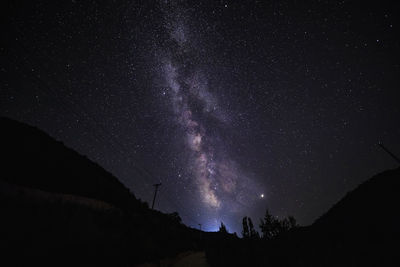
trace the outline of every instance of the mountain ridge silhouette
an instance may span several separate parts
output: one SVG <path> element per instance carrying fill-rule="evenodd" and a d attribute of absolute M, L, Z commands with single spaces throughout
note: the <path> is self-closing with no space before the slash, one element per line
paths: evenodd
<path fill-rule="evenodd" d="M 7 262 L 7 266 L 23 266 L 37 264 L 44 266 L 124 266 L 160 260 L 187 251 L 196 251 L 199 247 L 199 231 L 183 225 L 177 213 L 167 214 L 149 208 L 147 204 L 139 199 L 114 176 L 100 166 L 61 143 L 35 127 L 3 117 L 0 120 L 0 142 L 3 162 L 0 174 L 0 201 L 1 205 L 0 236 L 0 250 L 4 256 L 0 262 Z"/>
<path fill-rule="evenodd" d="M 385 171 L 375 175 L 349 192 L 311 225 L 291 230 L 268 242 L 260 240 L 241 240 L 232 235 L 217 233 L 207 233 L 181 225 L 178 214 L 165 214 L 148 208 L 147 204 L 136 198 L 117 178 L 97 164 L 64 145 L 37 128 L 6 118 L 0 118 L 0 139 L 3 162 L 0 174 L 0 201 L 1 205 L 0 236 L 0 249 L 7 260 L 13 262 L 8 266 L 18 266 L 32 264 L 67 266 L 73 265 L 88 266 L 121 266 L 134 265 L 146 262 L 159 262 L 165 258 L 187 251 L 205 250 L 210 266 L 398 266 L 397 245 L 400 238 L 400 196 L 397 192 L 400 186 L 400 168 Z"/>

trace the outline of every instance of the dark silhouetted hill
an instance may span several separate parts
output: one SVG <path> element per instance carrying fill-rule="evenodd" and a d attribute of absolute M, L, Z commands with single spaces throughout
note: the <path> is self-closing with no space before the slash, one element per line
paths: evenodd
<path fill-rule="evenodd" d="M 279 253 L 275 255 L 282 255 L 283 251 L 288 249 L 292 252 L 292 256 L 282 261 L 274 258 L 274 262 L 279 266 L 291 265 L 304 266 L 399 266 L 400 261 L 397 253 L 397 249 L 400 238 L 400 196 L 398 192 L 400 185 L 400 168 L 392 170 L 388 170 L 374 176 L 350 192 L 310 226 L 289 234 L 276 241 L 279 245 Z"/>
<path fill-rule="evenodd" d="M 400 266 L 397 250 L 400 239 L 400 196 L 398 192 L 400 185 L 400 168 L 383 172 L 368 180 L 349 193 L 311 226 L 296 228 L 267 241 L 258 239 L 240 239 L 228 233 L 205 233 L 182 225 L 178 214 L 166 214 L 151 210 L 111 174 L 85 157 L 66 147 L 38 129 L 6 118 L 0 118 L 0 139 L 2 164 L 0 174 L 0 266 L 132 266 L 146 262 L 160 263 L 160 259 L 172 258 L 179 254 L 205 249 L 208 262 L 213 266 Z"/>
<path fill-rule="evenodd" d="M 180 252 L 199 249 L 199 232 L 182 225 L 177 214 L 166 214 L 149 209 L 146 204 L 137 199 L 117 178 L 85 157 L 66 147 L 38 129 L 6 118 L 0 118 L 1 165 L 0 178 L 0 266 L 132 266 L 139 263 L 157 261 L 163 258 L 172 257 Z"/>
<path fill-rule="evenodd" d="M 348 194 L 336 204 L 325 214 L 318 219 L 310 226 L 297 228 L 279 236 L 273 240 L 264 242 L 260 240 L 253 241 L 249 240 L 233 243 L 217 245 L 208 248 L 207 255 L 210 263 L 214 266 L 400 266 L 400 259 L 398 253 L 398 248 L 400 240 L 400 195 L 398 191 L 400 187 L 400 168 L 380 173 L 360 185 Z"/>
<path fill-rule="evenodd" d="M 389 170 L 379 174 L 366 181 L 350 192 L 336 204 L 325 214 L 315 221 L 313 227 L 317 229 L 334 231 L 338 229 L 351 232 L 368 230 L 381 233 L 399 230 L 400 220 L 400 214 L 398 213 L 400 206 L 400 195 L 398 191 L 400 187 L 400 168 L 392 170 Z M 383 221 L 384 217 L 389 220 Z M 381 226 L 384 221 L 385 227 Z"/>
<path fill-rule="evenodd" d="M 360 185 L 348 194 L 336 204 L 325 214 L 318 219 L 309 229 L 309 233 L 312 237 L 309 245 L 316 253 L 323 256 L 324 264 L 332 263 L 330 266 L 346 266 L 361 266 L 385 266 L 399 266 L 400 261 L 397 254 L 397 249 L 400 239 L 400 195 L 398 191 L 400 187 L 400 168 L 392 170 L 389 170 L 376 175 Z"/>
<path fill-rule="evenodd" d="M 45 133 L 34 127 L 6 118 L 0 118 L 0 123 L 1 127 L 0 136 L 1 152 L 3 161 L 1 179 L 10 183 L 51 192 L 70 194 L 87 197 L 104 201 L 120 207 L 127 207 L 127 205 L 133 205 L 139 207 L 141 204 L 118 179 L 95 163 L 71 149 L 56 141 Z"/>

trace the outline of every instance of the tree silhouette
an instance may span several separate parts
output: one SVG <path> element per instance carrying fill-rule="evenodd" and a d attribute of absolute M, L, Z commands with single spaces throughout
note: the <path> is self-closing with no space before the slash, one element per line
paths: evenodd
<path fill-rule="evenodd" d="M 250 217 L 247 217 L 249 229 L 249 235 L 251 239 L 256 239 L 260 238 L 259 234 L 254 228 L 254 226 Z"/>
<path fill-rule="evenodd" d="M 167 215 L 175 222 L 179 224 L 183 223 L 182 222 L 182 220 L 178 212 L 174 212 Z"/>
<path fill-rule="evenodd" d="M 295 218 L 292 216 L 287 216 L 289 217 L 285 218 L 281 221 L 280 222 L 280 232 L 287 231 L 293 228 L 297 227 L 297 223 Z"/>
<path fill-rule="evenodd" d="M 242 222 L 243 226 L 242 235 L 244 239 L 259 239 L 260 237 L 259 233 L 254 229 L 254 225 L 250 217 L 244 216 Z"/>
<path fill-rule="evenodd" d="M 262 234 L 262 238 L 265 239 L 269 240 L 276 236 L 280 231 L 281 226 L 279 220 L 270 214 L 268 209 L 266 209 L 266 212 L 263 219 L 261 219 L 260 226 L 260 227 Z"/>
<path fill-rule="evenodd" d="M 295 228 L 299 226 L 297 223 L 296 219 L 292 216 L 288 216 L 288 218 L 290 229 Z"/>
<path fill-rule="evenodd" d="M 249 228 L 247 222 L 247 217 L 243 217 L 243 218 L 242 222 L 243 226 L 242 234 L 243 238 L 248 238 L 250 237 Z"/>
<path fill-rule="evenodd" d="M 287 216 L 289 217 L 282 219 L 284 220 L 280 220 L 269 213 L 269 210 L 267 209 L 263 219 L 261 219 L 260 223 L 260 227 L 262 234 L 262 238 L 265 239 L 269 240 L 280 234 L 280 233 L 288 231 L 293 228 L 297 227 L 296 219 L 292 216 Z"/>
<path fill-rule="evenodd" d="M 223 223 L 222 221 L 221 224 L 219 228 L 219 232 L 225 234 L 229 233 L 228 232 L 226 227 Z"/>

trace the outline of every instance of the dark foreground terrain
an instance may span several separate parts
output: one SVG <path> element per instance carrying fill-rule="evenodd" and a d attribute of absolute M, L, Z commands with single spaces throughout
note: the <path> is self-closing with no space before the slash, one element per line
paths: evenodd
<path fill-rule="evenodd" d="M 215 263 L 215 266 L 400 266 L 400 259 L 398 252 L 400 237 L 400 196 L 398 192 L 400 185 L 400 168 L 386 171 L 371 178 L 348 194 L 325 214 L 310 226 L 297 228 L 285 233 L 270 241 L 266 242 L 262 240 L 220 240 L 206 248 L 209 261 Z"/>
<path fill-rule="evenodd" d="M 207 263 L 212 266 L 399 266 L 399 257 L 396 253 L 400 239 L 399 191 L 400 181 L 400 169 L 386 171 L 373 177 L 348 194 L 311 226 L 297 228 L 268 241 L 259 239 L 249 240 L 240 239 L 230 234 L 201 232 L 187 227 L 181 223 L 178 214 L 166 214 L 150 209 L 111 174 L 85 157 L 66 147 L 38 129 L 6 118 L 0 118 L 2 169 L 0 173 L 0 266 L 133 266 L 147 262 L 157 266 L 166 266 L 176 263 L 180 266 L 191 266 L 190 259 L 201 258 L 205 250 Z M 180 255 L 191 255 L 182 259 Z"/>

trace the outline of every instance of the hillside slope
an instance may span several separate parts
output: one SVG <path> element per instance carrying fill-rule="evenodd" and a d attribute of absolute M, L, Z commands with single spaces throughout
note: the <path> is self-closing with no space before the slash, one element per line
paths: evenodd
<path fill-rule="evenodd" d="M 317 228 L 332 229 L 330 230 L 339 229 L 343 231 L 362 231 L 367 229 L 381 232 L 398 231 L 400 223 L 400 214 L 398 213 L 400 206 L 400 196 L 398 192 L 400 188 L 400 168 L 392 170 L 389 170 L 376 175 L 360 185 L 355 189 L 347 194 L 325 214 L 315 221 L 313 227 Z M 385 227 L 381 227 L 384 221 Z"/>
<path fill-rule="evenodd" d="M 400 169 L 389 170 L 376 175 L 369 179 L 347 194 L 325 214 L 318 219 L 311 226 L 303 228 L 277 241 L 281 247 L 278 254 L 282 255 L 283 251 L 291 251 L 292 257 L 284 259 L 282 266 L 295 264 L 302 266 L 398 266 L 400 259 L 397 254 L 397 245 L 400 240 L 400 196 L 398 192 L 400 185 Z M 276 259 L 276 263 L 280 264 L 282 260 Z"/>
<path fill-rule="evenodd" d="M 400 259 L 397 250 L 400 239 L 400 196 L 397 191 L 400 187 L 400 168 L 393 170 L 389 170 L 374 176 L 349 193 L 310 226 L 297 228 L 285 233 L 270 241 L 258 240 L 217 240 L 209 245 L 206 249 L 208 262 L 213 266 L 302 266 L 306 267 L 315 266 L 400 266 Z"/>
<path fill-rule="evenodd" d="M 15 184 L 44 190 L 54 192 L 71 194 L 93 198 L 108 202 L 118 206 L 135 205 L 140 207 L 140 204 L 124 185 L 115 177 L 95 163 L 71 149 L 56 141 L 48 135 L 37 128 L 6 118 L 0 118 L 0 127 L 1 125 L 0 138 L 1 153 L 3 160 L 3 165 L 0 179 Z"/>
<path fill-rule="evenodd" d="M 66 147 L 38 129 L 6 118 L 0 118 L 0 143 L 3 162 L 0 174 L 0 204 L 1 208 L 0 233 L 0 250 L 2 254 L 0 265 L 15 266 L 32 266 L 131 266 L 145 262 L 156 262 L 162 258 L 171 257 L 185 251 L 196 251 L 199 246 L 199 232 L 180 224 L 179 217 L 173 214 L 166 214 L 150 209 L 133 195 L 129 190 L 112 175 L 85 157 Z"/>

